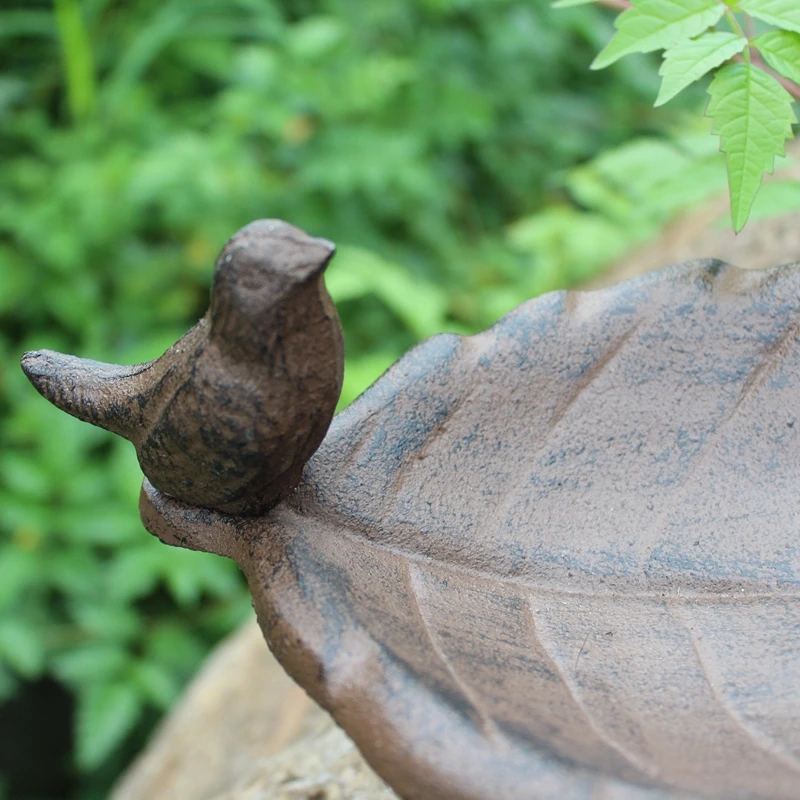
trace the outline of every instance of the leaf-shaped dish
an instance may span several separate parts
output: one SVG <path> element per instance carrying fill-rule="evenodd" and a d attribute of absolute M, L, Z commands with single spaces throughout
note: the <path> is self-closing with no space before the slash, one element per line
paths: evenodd
<path fill-rule="evenodd" d="M 457 798 L 465 800 L 720 798 L 800 798 L 800 612 L 797 492 L 800 450 L 797 393 L 800 370 L 800 272 L 795 266 L 750 273 L 715 262 L 695 262 L 598 292 L 551 294 L 528 303 L 476 337 L 437 336 L 414 349 L 336 419 L 294 494 L 260 519 L 229 517 L 183 505 L 144 485 L 141 511 L 148 527 L 166 541 L 234 556 L 246 573 L 268 643 L 291 675 L 344 726 L 380 775 L 404 798 Z"/>

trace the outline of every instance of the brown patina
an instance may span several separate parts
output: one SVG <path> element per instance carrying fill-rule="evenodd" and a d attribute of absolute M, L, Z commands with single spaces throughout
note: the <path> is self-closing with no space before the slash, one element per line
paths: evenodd
<path fill-rule="evenodd" d="M 285 304 L 262 326 L 259 285 L 227 289 L 225 314 L 216 311 L 230 242 L 219 260 L 210 316 L 162 358 L 142 368 L 110 368 L 51 354 L 25 357 L 24 366 L 39 390 L 68 412 L 126 435 L 136 443 L 146 476 L 140 506 L 144 523 L 164 542 L 234 557 L 247 577 L 265 638 L 285 668 L 347 731 L 379 774 L 404 798 L 455 798 L 459 800 L 750 798 L 794 800 L 800 795 L 800 588 L 797 385 L 800 370 L 800 272 L 795 266 L 750 273 L 713 261 L 693 262 L 597 292 L 553 293 L 529 302 L 477 337 L 437 336 L 413 349 L 333 422 L 318 450 L 338 396 L 341 374 L 340 330 L 319 276 L 330 252 L 293 228 L 291 236 L 257 251 L 268 275 L 277 260 L 313 266 L 285 295 Z M 273 422 L 248 450 L 250 432 L 264 429 L 261 415 Z M 222 441 L 223 459 L 205 457 Z"/>

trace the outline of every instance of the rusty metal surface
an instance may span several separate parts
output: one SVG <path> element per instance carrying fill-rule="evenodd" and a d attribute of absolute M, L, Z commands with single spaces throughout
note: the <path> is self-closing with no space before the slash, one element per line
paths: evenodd
<path fill-rule="evenodd" d="M 235 557 L 247 576 L 264 635 L 283 666 L 349 733 L 377 772 L 404 798 L 632 800 L 763 798 L 794 800 L 800 795 L 800 587 L 797 386 L 800 369 L 800 271 L 793 266 L 755 273 L 708 261 L 679 266 L 599 292 L 551 294 L 525 304 L 478 337 L 437 336 L 414 349 L 335 420 L 293 494 L 261 517 L 229 515 L 185 504 L 144 483 L 140 509 L 147 528 L 166 542 Z"/>
<path fill-rule="evenodd" d="M 159 490 L 188 502 L 229 512 L 251 514 L 263 512 L 293 488 L 307 459 L 320 443 L 333 416 L 343 377 L 342 328 L 321 276 L 335 249 L 331 242 L 310 237 L 297 228 L 277 220 L 260 220 L 243 228 L 229 240 L 217 259 L 209 311 L 200 322 L 158 360 L 126 368 L 44 350 L 24 355 L 22 367 L 38 391 L 66 412 L 132 440 L 143 471 Z"/>

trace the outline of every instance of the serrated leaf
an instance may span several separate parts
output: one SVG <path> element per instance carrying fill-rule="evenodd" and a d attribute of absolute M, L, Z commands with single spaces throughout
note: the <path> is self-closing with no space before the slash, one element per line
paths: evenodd
<path fill-rule="evenodd" d="M 98 766 L 123 740 L 132 729 L 138 720 L 142 709 L 141 699 L 135 687 L 126 683 L 92 685 L 79 694 L 76 722 L 76 757 L 79 766 L 84 769 L 92 769 Z"/>
<path fill-rule="evenodd" d="M 736 54 L 742 51 L 747 45 L 747 39 L 732 33 L 712 32 L 700 36 L 696 39 L 676 45 L 665 53 L 664 60 L 659 73 L 663 78 L 658 97 L 654 105 L 657 107 L 667 102 L 692 83 Z"/>
<path fill-rule="evenodd" d="M 754 39 L 752 43 L 770 66 L 786 78 L 800 85 L 800 34 L 783 30 L 777 30 L 763 34 Z"/>
<path fill-rule="evenodd" d="M 695 37 L 720 20 L 725 11 L 725 6 L 717 0 L 640 0 L 635 7 L 629 9 L 619 16 L 615 22 L 617 32 L 605 49 L 599 54 L 591 65 L 591 69 L 601 69 L 632 53 L 646 53 L 659 49 L 672 47 L 685 39 Z"/>
<path fill-rule="evenodd" d="M 773 171 L 775 157 L 785 153 L 785 140 L 792 136 L 792 125 L 796 120 L 792 107 L 793 99 L 776 79 L 750 64 L 743 63 L 726 66 L 717 73 L 708 91 L 711 97 L 706 114 L 714 120 L 713 132 L 721 136 L 721 149 L 727 156 L 733 228 L 737 233 L 744 227 L 764 173 Z"/>
<path fill-rule="evenodd" d="M 795 0 L 739 0 L 737 7 L 755 17 L 783 29 L 800 33 L 800 4 Z"/>

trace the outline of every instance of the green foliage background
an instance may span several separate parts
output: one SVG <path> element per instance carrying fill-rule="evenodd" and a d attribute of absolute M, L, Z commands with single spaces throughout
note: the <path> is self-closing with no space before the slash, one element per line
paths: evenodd
<path fill-rule="evenodd" d="M 724 186 L 724 169 L 706 129 L 689 129 L 681 114 L 703 107 L 700 90 L 665 112 L 651 109 L 659 84 L 656 64 L 639 56 L 619 64 L 608 74 L 588 73 L 587 65 L 612 35 L 611 15 L 593 7 L 558 13 L 530 0 L 65 0 L 25 0 L 0 12 L 0 685 L 0 796 L 25 799 L 101 797 L 214 643 L 246 616 L 250 601 L 234 564 L 211 556 L 165 548 L 144 532 L 136 512 L 140 475 L 132 447 L 54 410 L 28 386 L 17 365 L 22 350 L 47 347 L 122 364 L 156 357 L 204 313 L 214 257 L 228 236 L 251 219 L 276 215 L 341 244 L 328 281 L 343 318 L 347 343 L 346 404 L 416 340 L 443 330 L 475 332 L 527 297 L 584 280 L 688 204 Z"/>

